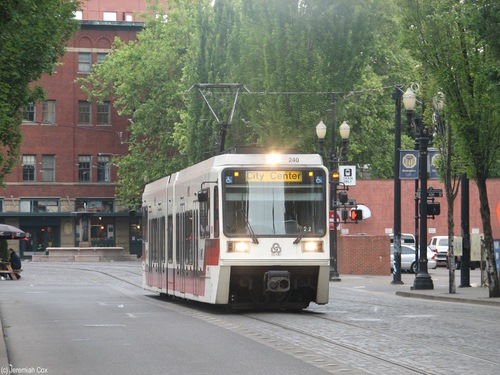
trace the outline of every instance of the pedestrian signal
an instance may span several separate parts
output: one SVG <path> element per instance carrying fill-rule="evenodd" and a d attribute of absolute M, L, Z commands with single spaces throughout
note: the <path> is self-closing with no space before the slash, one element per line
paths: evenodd
<path fill-rule="evenodd" d="M 363 213 L 361 209 L 352 209 L 350 212 L 350 216 L 351 220 L 356 220 L 354 221 L 362 220 L 363 218 Z"/>

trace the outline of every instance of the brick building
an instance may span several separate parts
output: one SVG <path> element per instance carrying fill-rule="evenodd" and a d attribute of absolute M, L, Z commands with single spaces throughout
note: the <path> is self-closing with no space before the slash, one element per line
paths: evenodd
<path fill-rule="evenodd" d="M 14 248 L 19 247 L 20 254 L 24 256 L 44 253 L 46 246 L 78 246 L 82 237 L 94 246 L 120 246 L 134 254 L 141 255 L 141 238 L 140 219 L 123 207 L 115 197 L 117 171 L 112 161 L 114 155 L 121 155 L 127 152 L 127 145 L 124 140 L 128 119 L 117 114 L 110 97 L 103 103 L 89 102 L 75 79 L 88 75 L 93 64 L 98 64 L 110 52 L 115 36 L 126 42 L 134 39 L 144 26 L 137 13 L 146 11 L 146 0 L 91 0 L 83 3 L 81 10 L 75 13 L 75 18 L 81 21 L 81 29 L 73 35 L 67 46 L 67 52 L 51 75 L 44 75 L 38 82 L 47 92 L 46 100 L 35 103 L 24 111 L 22 130 L 24 140 L 19 164 L 6 179 L 6 187 L 0 190 L 0 222 L 18 226 L 27 232 L 29 240 L 9 243 Z"/>

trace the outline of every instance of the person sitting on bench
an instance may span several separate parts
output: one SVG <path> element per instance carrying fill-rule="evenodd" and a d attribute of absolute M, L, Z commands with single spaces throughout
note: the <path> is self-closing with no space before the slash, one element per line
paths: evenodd
<path fill-rule="evenodd" d="M 10 258 L 9 260 L 11 264 L 13 271 L 20 271 L 22 268 L 21 261 L 19 257 L 15 251 L 11 248 L 9 248 Z M 18 272 L 17 275 L 18 279 L 22 278 L 21 277 L 21 276 Z M 12 279 L 12 275 L 9 275 L 11 279 Z"/>

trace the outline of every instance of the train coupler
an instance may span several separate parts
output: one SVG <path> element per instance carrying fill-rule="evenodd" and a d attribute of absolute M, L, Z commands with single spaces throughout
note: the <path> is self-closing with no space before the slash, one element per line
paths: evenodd
<path fill-rule="evenodd" d="M 286 271 L 276 271 L 271 270 L 264 274 L 264 278 L 265 292 L 286 292 L 290 290 L 290 272 Z"/>

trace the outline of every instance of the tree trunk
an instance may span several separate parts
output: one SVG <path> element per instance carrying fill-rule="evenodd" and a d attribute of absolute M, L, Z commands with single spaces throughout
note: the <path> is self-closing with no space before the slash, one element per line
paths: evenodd
<path fill-rule="evenodd" d="M 477 178 L 476 181 L 478 188 L 480 204 L 480 210 L 483 227 L 486 263 L 487 269 L 487 275 L 489 291 L 489 297 L 500 297 L 500 286 L 498 273 L 496 268 L 496 264 L 494 252 L 494 246 L 492 232 L 490 212 L 487 193 L 486 182 L 485 178 Z"/>

